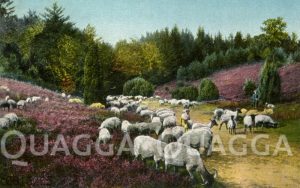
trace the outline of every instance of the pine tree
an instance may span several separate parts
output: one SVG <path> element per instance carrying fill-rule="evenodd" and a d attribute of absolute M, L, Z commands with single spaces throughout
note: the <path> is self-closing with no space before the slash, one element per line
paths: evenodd
<path fill-rule="evenodd" d="M 14 1 L 8 0 L 0 0 L 0 18 L 2 17 L 6 17 L 10 16 L 14 13 L 15 9 L 16 8 L 12 6 L 13 2 Z"/>
<path fill-rule="evenodd" d="M 280 98 L 281 83 L 279 74 L 278 73 L 278 65 L 280 64 L 280 60 L 283 58 L 278 53 L 279 51 L 275 49 L 272 53 L 267 59 L 262 69 L 262 71 L 260 77 L 259 93 L 260 93 L 259 99 L 262 104 L 266 102 L 273 103 L 273 102 L 277 102 Z"/>
<path fill-rule="evenodd" d="M 90 104 L 94 102 L 104 101 L 103 100 L 103 92 L 104 94 L 103 87 L 103 66 L 101 61 L 100 63 L 100 59 L 99 48 L 98 44 L 92 44 L 87 54 L 85 59 L 84 70 L 84 99 L 86 104 Z"/>

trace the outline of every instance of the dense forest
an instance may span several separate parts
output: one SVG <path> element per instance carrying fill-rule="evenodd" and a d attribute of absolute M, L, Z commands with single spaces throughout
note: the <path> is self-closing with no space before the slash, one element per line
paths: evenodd
<path fill-rule="evenodd" d="M 287 24 L 281 17 L 269 19 L 263 22 L 261 26 L 262 34 L 253 36 L 239 32 L 225 37 L 220 33 L 214 35 L 209 34 L 200 26 L 195 36 L 187 29 L 181 29 L 176 26 L 147 33 L 139 39 L 131 40 L 121 40 L 113 46 L 97 36 L 94 26 L 88 25 L 82 30 L 76 27 L 71 18 L 64 13 L 64 9 L 55 3 L 50 7 L 45 8 L 44 13 L 40 15 L 32 10 L 22 17 L 17 17 L 14 12 L 14 6 L 12 0 L 0 0 L 0 74 L 3 76 L 32 82 L 56 90 L 85 97 L 89 103 L 96 101 L 102 101 L 107 94 L 120 94 L 126 81 L 136 77 L 141 77 L 155 85 L 161 84 L 175 79 L 184 81 L 203 78 L 217 70 L 243 63 L 248 63 L 266 60 L 274 48 L 284 60 L 279 62 L 292 63 L 300 61 L 300 43 L 295 33 L 289 34 L 286 30 Z"/>

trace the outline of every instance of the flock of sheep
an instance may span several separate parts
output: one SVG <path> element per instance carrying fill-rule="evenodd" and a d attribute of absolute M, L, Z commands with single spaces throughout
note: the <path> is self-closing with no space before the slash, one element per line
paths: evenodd
<path fill-rule="evenodd" d="M 159 99 L 159 104 L 162 105 L 166 103 L 173 105 L 183 105 L 184 109 L 181 115 L 180 125 L 177 126 L 175 112 L 171 109 L 165 108 L 161 108 L 157 110 L 151 110 L 145 105 L 141 103 L 145 98 L 139 96 L 135 97 L 125 96 L 108 96 L 106 100 L 110 106 L 109 110 L 115 113 L 116 117 L 109 118 L 102 122 L 99 128 L 99 138 L 100 142 L 107 143 L 112 138 L 111 131 L 119 129 L 125 134 L 137 133 L 139 135 L 134 140 L 134 152 L 135 158 L 142 157 L 142 159 L 153 158 L 158 169 L 160 160 L 165 162 L 165 170 L 169 165 L 180 166 L 185 166 L 192 179 L 192 170 L 196 168 L 196 171 L 200 173 L 205 183 L 210 184 L 214 176 L 207 171 L 200 156 L 198 149 L 203 147 L 205 155 L 210 156 L 212 152 L 212 140 L 213 136 L 212 127 L 219 125 L 219 130 L 224 123 L 230 134 L 236 134 L 238 117 L 242 116 L 245 130 L 250 129 L 251 133 L 253 128 L 260 126 L 267 126 L 276 127 L 277 123 L 269 116 L 265 114 L 256 114 L 244 109 L 234 111 L 226 109 L 217 108 L 213 113 L 214 114 L 209 123 L 192 122 L 189 112 L 189 107 L 199 104 L 184 99 L 180 100 L 173 99 L 169 100 L 163 100 Z M 136 113 L 148 120 L 147 122 L 131 123 L 126 120 L 121 121 L 119 117 L 120 114 L 128 111 Z M 274 105 L 266 104 L 267 109 L 274 108 Z M 150 137 L 151 133 L 155 134 L 157 139 Z"/>
<path fill-rule="evenodd" d="M 218 125 L 217 121 L 219 121 L 220 131 L 224 123 L 228 129 L 230 134 L 235 134 L 236 132 L 238 117 L 242 110 L 230 111 L 232 110 L 218 108 L 213 112 L 213 116 L 208 124 L 193 122 L 190 117 L 190 107 L 200 103 L 183 99 L 182 100 L 170 99 L 172 100 L 161 99 L 157 96 L 150 98 L 157 99 L 160 105 L 168 104 L 175 105 L 183 105 L 184 109 L 181 115 L 180 125 L 177 124 L 175 112 L 171 109 L 167 108 L 161 108 L 157 110 L 150 110 L 147 106 L 142 104 L 142 101 L 148 98 L 141 96 L 119 96 L 107 96 L 106 101 L 110 107 L 109 110 L 113 112 L 116 116 L 104 120 L 99 128 L 99 142 L 107 143 L 112 139 L 111 132 L 119 128 L 124 134 L 139 134 L 134 140 L 134 154 L 135 158 L 142 157 L 142 159 L 149 158 L 153 158 L 158 169 L 160 161 L 164 161 L 166 171 L 169 165 L 178 166 L 185 166 L 192 179 L 194 177 L 191 171 L 195 170 L 200 173 L 205 184 L 211 184 L 218 173 L 210 174 L 205 167 L 197 149 L 204 148 L 204 153 L 209 157 L 212 152 L 212 140 L 213 136 L 212 127 Z M 266 125 L 274 127 L 278 124 L 269 116 L 261 113 L 257 115 L 245 112 L 244 108 L 243 122 L 246 130 L 250 129 L 251 133 L 254 127 L 262 126 Z M 27 105 L 37 103 L 40 101 L 49 101 L 48 96 L 44 99 L 37 96 L 29 97 L 25 100 L 13 101 L 8 95 L 4 100 L 0 100 L 0 109 L 6 110 L 10 110 L 14 108 L 25 109 Z M 20 118 L 14 113 L 9 113 L 0 118 L 0 128 L 7 128 L 17 122 Z M 133 112 L 149 120 L 146 122 L 132 123 L 126 120 L 121 121 L 120 115 L 125 112 Z M 266 108 L 274 108 L 274 105 L 266 104 Z M 63 93 L 62 98 L 71 98 Z M 151 137 L 152 133 L 156 135 L 157 139 Z"/>
<path fill-rule="evenodd" d="M 142 159 L 149 158 L 153 158 L 158 169 L 160 161 L 164 161 L 166 171 L 169 165 L 178 166 L 185 166 L 192 179 L 194 178 L 192 171 L 195 170 L 200 173 L 205 184 L 211 184 L 218 173 L 210 174 L 204 165 L 198 150 L 193 148 L 204 147 L 209 156 L 211 153 L 212 132 L 209 126 L 198 123 L 193 123 L 193 129 L 187 130 L 182 126 L 177 125 L 175 113 L 173 110 L 166 108 L 162 108 L 154 111 L 149 109 L 146 105 L 142 105 L 141 101 L 145 99 L 139 96 L 135 97 L 121 96 L 108 96 L 106 101 L 112 107 L 108 108 L 118 116 L 105 119 L 99 128 L 99 141 L 107 144 L 112 137 L 111 132 L 117 129 L 121 130 L 125 134 L 139 134 L 134 140 L 134 154 L 135 158 L 141 157 Z M 123 112 L 127 112 L 128 111 L 133 112 L 150 120 L 147 122 L 132 123 L 126 120 L 121 121 L 118 115 Z M 189 101 L 184 101 L 175 104 L 181 104 L 186 107 L 190 106 Z M 186 115 L 189 116 L 189 109 L 184 109 L 182 116 Z M 212 127 L 216 120 L 213 120 L 208 124 Z M 151 133 L 155 134 L 158 139 L 151 137 Z"/>

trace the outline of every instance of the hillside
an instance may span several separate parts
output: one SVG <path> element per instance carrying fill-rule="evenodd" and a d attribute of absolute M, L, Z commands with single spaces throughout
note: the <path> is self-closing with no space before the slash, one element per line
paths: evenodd
<path fill-rule="evenodd" d="M 0 77 L 0 86 L 6 86 L 11 90 L 8 92 L 0 89 L 0 99 L 2 99 L 7 95 L 14 99 L 23 99 L 30 96 L 41 96 L 42 98 L 49 97 L 49 102 L 42 101 L 38 104 L 30 105 L 25 109 L 14 109 L 10 112 L 15 112 L 18 116 L 24 118 L 27 123 L 17 126 L 16 129 L 31 134 L 35 134 L 35 148 L 40 151 L 44 147 L 43 134 L 49 135 L 49 150 L 44 156 L 33 156 L 28 145 L 24 154 L 19 160 L 29 163 L 24 167 L 11 165 L 11 161 L 6 159 L 0 154 L 0 175 L 1 185 L 13 185 L 40 187 L 48 186 L 54 187 L 140 187 L 143 185 L 154 186 L 163 185 L 167 187 L 174 187 L 175 185 L 188 186 L 187 178 L 183 176 L 159 172 L 147 167 L 142 161 L 135 161 L 131 162 L 131 158 L 126 155 L 119 156 L 115 155 L 109 157 L 98 154 L 95 150 L 96 141 L 99 132 L 98 128 L 102 120 L 113 115 L 105 110 L 90 109 L 84 105 L 70 103 L 58 93 L 22 82 L 17 81 Z M 91 155 L 87 156 L 83 156 L 75 155 L 71 147 L 76 136 L 83 134 L 89 135 L 90 139 L 81 139 L 78 144 L 81 151 L 85 151 L 89 145 L 92 147 Z M 50 153 L 54 147 L 58 134 L 62 134 L 72 155 L 68 155 L 63 152 L 59 152 L 54 156 Z M 117 150 L 123 135 L 119 132 L 114 132 L 112 141 L 115 145 Z M 7 147 L 10 153 L 18 151 L 18 138 Z M 128 113 L 121 117 L 132 122 L 137 121 L 138 116 Z M 101 151 L 108 151 L 108 145 L 100 144 Z M 7 111 L 0 110 L 0 117 L 7 113 Z M 28 124 L 32 124 L 33 130 L 28 131 Z M 25 134 L 26 138 L 29 143 L 29 135 Z M 0 133 L 4 133 L 0 127 Z M 24 130 L 21 130 L 22 126 Z"/>
<path fill-rule="evenodd" d="M 232 100 L 240 100 L 245 99 L 242 88 L 244 83 L 245 79 L 249 78 L 258 82 L 259 75 L 261 67 L 262 67 L 262 63 L 251 64 L 243 65 L 226 70 L 219 71 L 209 76 L 216 84 L 219 90 L 221 98 Z M 299 75 L 300 67 L 300 63 L 289 65 L 284 66 L 279 69 L 279 73 L 282 81 L 282 95 L 283 99 L 287 100 L 291 100 L 299 97 L 300 89 L 300 73 Z M 158 95 L 164 98 L 171 98 L 171 93 L 164 88 L 168 87 L 170 91 L 174 90 L 176 86 L 176 81 L 173 81 L 166 84 L 158 86 L 155 91 L 155 95 Z M 196 80 L 188 83 L 198 87 L 201 80 Z"/>

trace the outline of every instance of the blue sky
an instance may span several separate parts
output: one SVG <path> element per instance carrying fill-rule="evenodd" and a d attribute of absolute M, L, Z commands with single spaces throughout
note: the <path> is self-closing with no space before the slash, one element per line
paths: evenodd
<path fill-rule="evenodd" d="M 172 27 L 176 24 L 179 28 L 187 28 L 195 34 L 200 25 L 207 31 L 213 34 L 220 32 L 226 35 L 240 31 L 244 33 L 257 34 L 261 32 L 260 27 L 265 19 L 282 16 L 288 24 L 288 31 L 297 33 L 300 37 L 300 21 L 299 17 L 300 9 L 300 0 L 56 0 L 60 6 L 65 7 L 65 14 L 70 16 L 72 21 L 80 28 L 84 28 L 89 23 L 95 27 L 98 35 L 106 41 L 112 44 L 122 39 L 138 38 L 148 32 L 167 27 Z M 45 7 L 50 6 L 55 0 L 14 0 L 17 15 L 22 16 L 27 13 L 29 9 L 42 13 Z"/>

